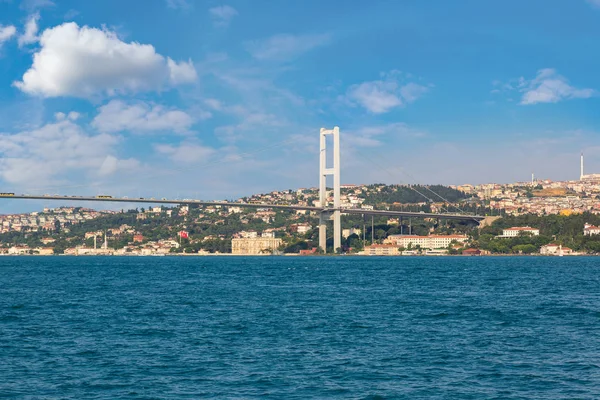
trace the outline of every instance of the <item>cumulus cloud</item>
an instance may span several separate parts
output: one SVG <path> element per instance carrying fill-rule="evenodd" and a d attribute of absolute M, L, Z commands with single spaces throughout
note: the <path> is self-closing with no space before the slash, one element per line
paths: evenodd
<path fill-rule="evenodd" d="M 107 157 L 117 158 L 113 154 L 119 139 L 109 134 L 89 135 L 71 119 L 62 114 L 57 121 L 42 126 L 36 129 L 19 132 L 15 134 L 0 134 L 0 177 L 6 182 L 21 186 L 44 185 L 62 179 L 67 179 L 72 174 L 78 175 L 85 174 L 96 175 L 101 172 L 102 167 Z M 117 160 L 117 166 L 133 166 L 138 164 L 136 160 Z M 105 167 L 103 173 L 107 174 L 109 169 Z M 111 173 L 116 172 L 118 168 L 112 168 Z"/>
<path fill-rule="evenodd" d="M 21 90 L 29 94 L 44 97 L 72 96 L 87 98 L 103 94 L 111 95 L 153 90 L 159 90 L 165 86 L 191 82 L 196 80 L 195 70 L 191 62 L 177 63 L 157 53 L 152 45 L 133 42 L 127 43 L 120 40 L 115 33 L 105 28 L 98 29 L 85 26 L 79 27 L 74 21 L 45 30 L 40 37 L 40 49 L 35 53 L 32 66 L 24 75 L 22 80 L 13 84 Z"/>
<path fill-rule="evenodd" d="M 162 144 L 156 144 L 155 149 L 158 153 L 168 155 L 175 163 L 190 164 L 209 159 L 216 151 L 215 149 L 188 142 L 183 142 L 177 146 Z"/>
<path fill-rule="evenodd" d="M 303 35 L 279 34 L 263 40 L 248 42 L 246 45 L 247 50 L 251 53 L 254 58 L 261 60 L 275 60 L 284 61 L 293 59 L 300 55 L 313 49 L 331 43 L 331 36 L 327 34 L 311 34 Z"/>
<path fill-rule="evenodd" d="M 99 113 L 92 122 L 92 126 L 103 132 L 111 132 L 130 131 L 136 133 L 145 133 L 163 131 L 180 133 L 187 133 L 195 120 L 188 114 L 182 111 L 174 109 L 168 109 L 159 105 L 152 105 L 141 102 L 129 103 L 119 100 L 112 100 L 107 104 L 99 108 Z"/>
<path fill-rule="evenodd" d="M 27 21 L 25 25 L 25 30 L 23 34 L 18 37 L 18 44 L 20 48 L 26 45 L 34 43 L 38 41 L 37 32 L 38 34 L 38 21 L 40 17 L 38 13 L 34 13 L 36 14 L 31 15 Z"/>
<path fill-rule="evenodd" d="M 2 48 L 3 44 L 10 39 L 16 34 L 16 29 L 14 26 L 10 25 L 6 26 L 0 25 L 0 48 Z"/>
<path fill-rule="evenodd" d="M 539 70 L 537 75 L 533 80 L 519 79 L 518 88 L 523 94 L 521 102 L 522 105 L 528 105 L 540 103 L 556 103 L 563 100 L 582 98 L 589 98 L 594 96 L 598 93 L 593 89 L 579 89 L 571 86 L 566 78 L 558 74 L 556 70 L 548 68 Z"/>
<path fill-rule="evenodd" d="M 346 99 L 351 103 L 357 103 L 371 112 L 376 114 L 385 113 L 393 109 L 415 101 L 429 91 L 429 87 L 412 82 L 403 84 L 401 79 L 402 75 L 398 71 L 394 71 L 388 74 L 382 74 L 384 79 L 365 82 L 353 85 L 348 88 L 346 95 Z"/>
<path fill-rule="evenodd" d="M 219 6 L 215 7 L 209 9 L 209 13 L 212 19 L 215 26 L 224 27 L 228 26 L 231 21 L 238 13 L 236 9 L 228 5 Z"/>

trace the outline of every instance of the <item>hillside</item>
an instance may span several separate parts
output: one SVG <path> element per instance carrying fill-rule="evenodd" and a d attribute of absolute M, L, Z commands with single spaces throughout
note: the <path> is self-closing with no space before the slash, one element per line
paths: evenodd
<path fill-rule="evenodd" d="M 100 213 L 79 208 L 63 208 L 25 216 L 17 216 L 17 223 L 13 223 L 15 230 L 0 234 L 0 243 L 4 248 L 17 245 L 33 248 L 52 248 L 58 255 L 71 248 L 80 247 L 93 248 L 95 235 L 97 248 L 101 246 L 106 238 L 108 248 L 134 250 L 155 243 L 174 252 L 196 252 L 201 251 L 226 253 L 231 251 L 231 239 L 245 232 L 268 232 L 283 240 L 282 251 L 295 253 L 299 249 L 316 247 L 318 216 L 310 213 L 265 209 L 249 209 L 232 206 L 227 207 L 219 206 L 195 207 L 182 206 L 173 208 L 163 207 L 142 208 L 114 213 Z M 416 218 L 400 221 L 383 217 L 375 218 L 373 222 L 374 228 L 371 235 L 371 219 L 348 215 L 343 218 L 343 229 L 360 229 L 368 239 L 382 240 L 390 234 L 411 233 L 424 235 L 433 230 L 444 233 L 467 232 L 473 228 L 474 223 L 445 223 L 438 226 L 437 222 Z M 423 202 L 424 198 L 409 187 L 396 185 L 388 186 L 380 184 L 344 189 L 342 195 L 345 202 L 353 202 L 355 207 L 372 204 L 378 207 L 387 207 L 398 203 L 409 205 L 411 211 L 431 211 L 432 204 Z M 312 205 L 317 199 L 317 192 L 313 189 L 281 191 L 252 196 L 243 200 L 265 203 L 286 203 Z M 427 188 L 421 186 L 416 189 L 424 193 L 431 190 L 450 200 L 461 200 L 466 197 L 460 192 L 440 185 Z M 344 247 L 361 248 L 364 244 L 356 234 L 344 239 Z M 185 231 L 188 237 L 180 240 L 179 231 Z M 302 234 L 297 232 L 297 225 L 303 226 Z"/>

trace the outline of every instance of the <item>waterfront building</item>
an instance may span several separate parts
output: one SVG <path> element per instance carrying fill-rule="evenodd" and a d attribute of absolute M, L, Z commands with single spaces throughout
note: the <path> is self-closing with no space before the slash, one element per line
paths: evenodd
<path fill-rule="evenodd" d="M 22 255 L 31 254 L 31 250 L 32 249 L 27 246 L 23 245 L 17 245 L 9 248 L 7 252 L 8 255 Z"/>
<path fill-rule="evenodd" d="M 466 235 L 431 235 L 427 236 L 411 235 L 390 235 L 383 243 L 396 245 L 398 247 L 406 248 L 411 247 L 413 248 L 418 246 L 425 249 L 433 249 L 446 248 L 454 241 L 461 243 L 465 243 L 468 238 Z"/>
<path fill-rule="evenodd" d="M 527 234 L 533 236 L 537 236 L 540 234 L 539 229 L 534 228 L 526 226 L 527 227 L 512 227 L 507 229 L 503 229 L 503 233 L 500 237 L 504 237 L 508 238 L 513 237 L 517 237 L 521 235 L 522 233 Z"/>
<path fill-rule="evenodd" d="M 54 253 L 54 249 L 51 247 L 39 247 L 34 250 L 34 253 L 36 253 L 40 255 L 53 255 Z"/>
<path fill-rule="evenodd" d="M 310 249 L 308 249 L 300 250 L 299 253 L 301 255 L 307 255 L 316 254 L 318 248 L 314 247 Z"/>
<path fill-rule="evenodd" d="M 264 237 L 255 237 L 253 238 L 238 238 L 232 239 L 232 254 L 243 255 L 249 255 L 270 254 L 282 244 L 282 238 Z"/>
<path fill-rule="evenodd" d="M 399 250 L 397 245 L 391 244 L 373 244 L 369 246 L 365 246 L 364 251 L 364 255 L 384 256 L 388 256 L 399 255 L 401 254 Z"/>
<path fill-rule="evenodd" d="M 566 255 L 572 254 L 572 249 L 556 244 L 547 244 L 549 245 L 545 245 L 540 248 L 540 254 L 545 255 L 557 255 L 561 254 Z"/>
<path fill-rule="evenodd" d="M 462 255 L 467 255 L 472 256 L 481 255 L 481 250 L 479 249 L 474 248 L 470 248 L 462 251 Z"/>

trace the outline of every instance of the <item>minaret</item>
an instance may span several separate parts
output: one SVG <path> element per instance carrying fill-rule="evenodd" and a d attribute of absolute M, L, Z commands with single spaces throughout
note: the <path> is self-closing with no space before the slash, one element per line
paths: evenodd
<path fill-rule="evenodd" d="M 581 155 L 580 166 L 580 180 L 583 180 L 584 176 L 584 155 L 582 151 Z"/>

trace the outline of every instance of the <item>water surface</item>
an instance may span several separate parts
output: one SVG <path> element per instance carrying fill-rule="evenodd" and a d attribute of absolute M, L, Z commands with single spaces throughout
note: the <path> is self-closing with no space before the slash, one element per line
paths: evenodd
<path fill-rule="evenodd" d="M 538 257 L 321 257 L 0 257 L 0 398 L 142 399 L 161 398 L 280 398 L 535 399 L 600 399 L 600 259 L 581 257 L 546 258 Z"/>

